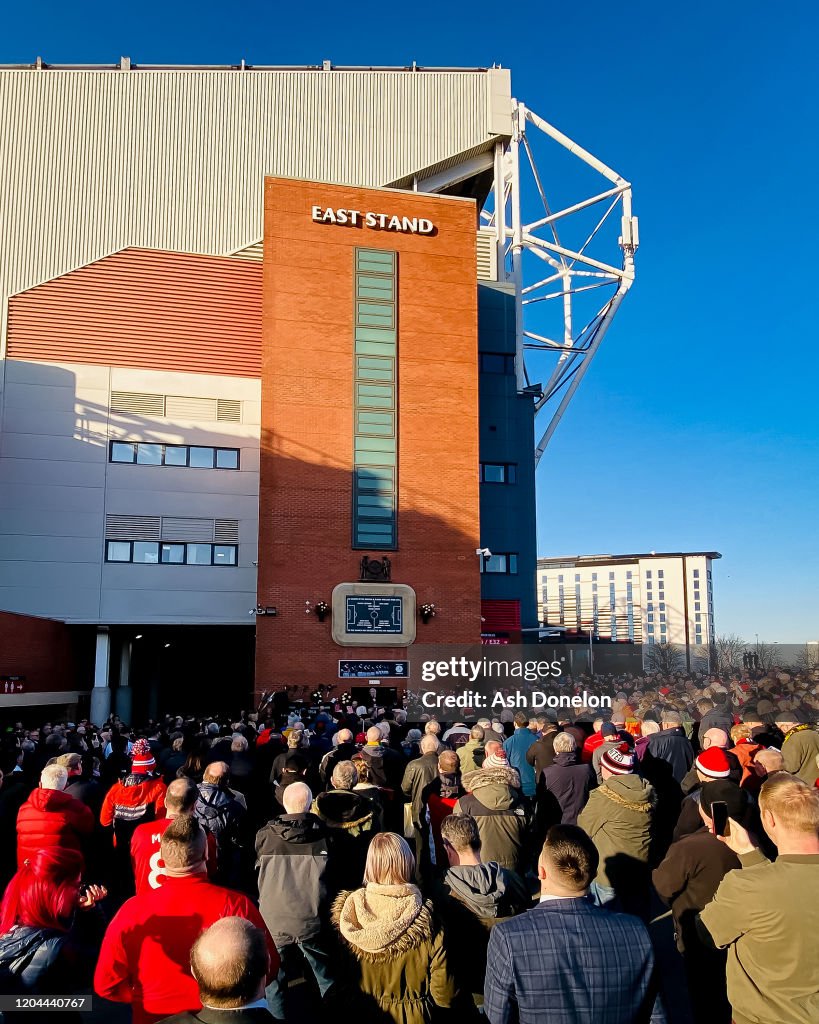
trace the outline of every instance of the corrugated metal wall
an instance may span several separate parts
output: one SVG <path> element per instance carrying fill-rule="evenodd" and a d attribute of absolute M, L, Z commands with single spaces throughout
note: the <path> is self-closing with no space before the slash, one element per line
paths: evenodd
<path fill-rule="evenodd" d="M 259 378 L 261 373 L 261 342 L 262 264 L 229 258 L 128 249 L 12 297 L 9 303 L 8 357 L 19 360 L 93 364 Z"/>
<path fill-rule="evenodd" d="M 509 72 L 179 71 L 14 71 L 0 71 L 0 309 L 5 297 L 129 246 L 226 254 L 259 240 L 262 233 L 262 178 L 265 173 L 377 187 L 476 146 L 504 124 L 503 107 L 509 92 Z"/>

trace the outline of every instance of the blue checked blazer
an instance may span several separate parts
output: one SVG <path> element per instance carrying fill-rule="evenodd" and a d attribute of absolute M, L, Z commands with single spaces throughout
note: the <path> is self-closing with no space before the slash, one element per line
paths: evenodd
<path fill-rule="evenodd" d="M 658 1001 L 655 1009 L 654 958 L 648 931 L 639 918 L 594 907 L 586 898 L 546 901 L 524 914 L 496 925 L 491 932 L 487 956 L 485 991 L 485 1012 L 492 1024 L 646 1024 L 661 1024 L 666 1020 Z"/>

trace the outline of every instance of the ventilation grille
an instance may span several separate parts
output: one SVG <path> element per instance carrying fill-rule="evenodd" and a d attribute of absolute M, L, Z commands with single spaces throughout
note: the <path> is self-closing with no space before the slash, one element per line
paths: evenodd
<path fill-rule="evenodd" d="M 480 228 L 477 233 L 477 276 L 479 280 L 496 281 L 498 277 L 497 272 L 497 250 L 495 234 L 493 229 Z"/>
<path fill-rule="evenodd" d="M 121 391 L 111 391 L 110 412 L 129 413 L 135 413 L 144 415 L 163 416 L 165 409 L 165 396 L 157 394 L 139 393 Z"/>
<path fill-rule="evenodd" d="M 171 419 L 209 421 L 215 421 L 217 417 L 217 400 L 213 399 L 173 396 L 167 396 L 165 404 L 166 416 Z"/>
<path fill-rule="evenodd" d="M 214 540 L 216 543 L 229 544 L 238 544 L 239 540 L 239 521 L 231 519 L 216 519 L 214 523 Z"/>
<path fill-rule="evenodd" d="M 241 421 L 241 404 L 240 400 L 221 399 L 217 399 L 217 420 L 223 422 L 233 422 L 237 423 Z"/>
<path fill-rule="evenodd" d="M 106 518 L 106 539 L 113 540 L 137 540 L 160 541 L 161 523 L 159 516 L 143 516 L 108 514 Z"/>
<path fill-rule="evenodd" d="M 237 400 L 163 395 L 120 391 L 111 391 L 110 412 L 163 417 L 180 420 L 241 423 L 241 401 Z"/>
<path fill-rule="evenodd" d="M 121 540 L 170 541 L 196 543 L 239 544 L 239 521 L 234 519 L 211 519 L 187 517 L 119 515 L 109 513 L 106 517 L 106 540 Z"/>
<path fill-rule="evenodd" d="M 177 517 L 166 517 L 162 516 L 161 539 L 168 541 L 182 541 L 212 543 L 214 538 L 214 519 L 208 519 Z"/>

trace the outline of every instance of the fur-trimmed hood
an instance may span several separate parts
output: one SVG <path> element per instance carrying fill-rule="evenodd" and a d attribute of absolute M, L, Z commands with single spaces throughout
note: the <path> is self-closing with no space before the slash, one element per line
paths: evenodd
<path fill-rule="evenodd" d="M 473 771 L 465 773 L 462 777 L 462 783 L 467 792 L 475 792 L 488 786 L 508 786 L 516 789 L 520 789 L 520 778 L 517 770 L 510 767 L 484 767 Z"/>
<path fill-rule="evenodd" d="M 653 787 L 639 776 L 629 775 L 609 777 L 599 789 L 600 793 L 615 804 L 635 812 L 646 813 L 651 811 L 656 805 L 656 793 Z"/>
<path fill-rule="evenodd" d="M 361 889 L 340 892 L 332 905 L 331 919 L 345 943 L 357 959 L 377 964 L 393 960 L 425 942 L 431 941 L 434 931 L 431 901 L 424 901 L 418 888 L 411 884 L 387 885 L 368 883 Z"/>

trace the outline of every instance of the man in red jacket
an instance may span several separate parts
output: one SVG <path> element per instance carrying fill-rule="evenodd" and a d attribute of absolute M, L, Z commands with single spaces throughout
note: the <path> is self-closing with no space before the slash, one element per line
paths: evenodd
<path fill-rule="evenodd" d="M 191 815 L 182 815 L 171 823 L 162 835 L 161 848 L 165 877 L 161 888 L 148 890 L 128 900 L 111 921 L 103 941 L 94 977 L 95 993 L 112 1001 L 132 1003 L 133 1024 L 154 1024 L 165 1016 L 201 1008 L 197 985 L 189 969 L 191 948 L 203 930 L 221 918 L 229 916 L 243 917 L 262 930 L 266 937 L 270 959 L 268 982 L 279 972 L 279 955 L 257 909 L 246 896 L 210 883 L 205 874 L 206 839 L 200 824 Z"/>
<path fill-rule="evenodd" d="M 94 826 L 94 818 L 91 810 L 80 801 L 64 791 L 68 781 L 68 773 L 65 767 L 56 764 L 45 767 L 41 774 L 39 788 L 34 790 L 18 812 L 17 821 L 17 863 L 20 868 L 27 859 L 33 859 L 40 849 L 59 847 L 83 852 L 83 839 L 91 834 Z"/>

